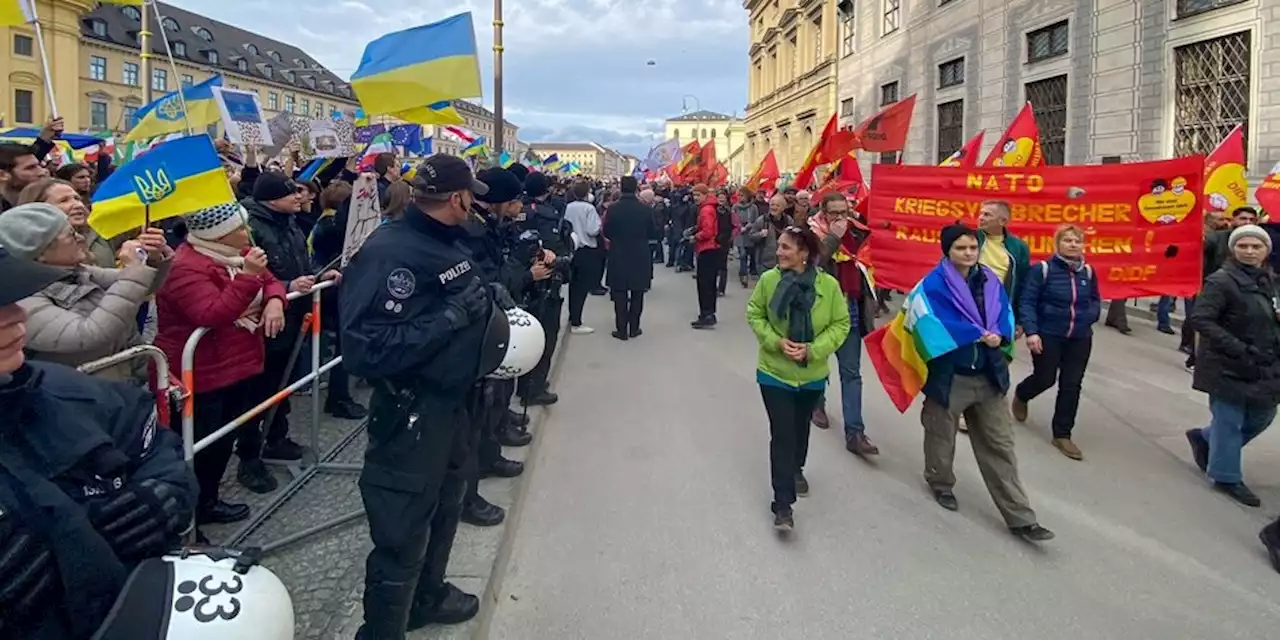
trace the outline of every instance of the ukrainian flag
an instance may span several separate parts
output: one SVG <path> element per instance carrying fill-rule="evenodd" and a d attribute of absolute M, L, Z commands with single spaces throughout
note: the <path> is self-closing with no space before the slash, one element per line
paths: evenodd
<path fill-rule="evenodd" d="M 20 26 L 34 21 L 29 0 L 0 0 L 0 26 Z"/>
<path fill-rule="evenodd" d="M 359 67 L 350 80 L 364 110 L 370 114 L 395 114 L 421 108 L 438 102 L 461 98 L 480 97 L 482 93 L 477 48 L 471 13 L 467 12 L 435 23 L 385 35 L 367 45 Z"/>
<path fill-rule="evenodd" d="M 125 141 L 144 140 L 169 134 L 187 131 L 189 126 L 192 131 L 200 131 L 220 120 L 221 116 L 212 89 L 223 85 L 221 75 L 216 75 L 202 83 L 181 89 L 182 98 L 177 91 L 167 94 L 140 109 L 136 114 L 136 123 L 126 136 Z M 187 110 L 184 118 L 183 99 Z"/>
<path fill-rule="evenodd" d="M 464 124 L 465 120 L 456 110 L 451 101 L 441 101 L 430 105 L 392 114 L 391 116 L 405 122 L 426 125 L 447 125 Z"/>
<path fill-rule="evenodd" d="M 214 205 L 233 202 L 235 198 L 217 152 L 209 135 L 201 134 L 164 142 L 140 157 L 119 168 L 100 184 L 93 197 L 89 225 L 101 236 L 109 239 L 142 226 L 146 220 L 151 222 L 195 212 Z"/>

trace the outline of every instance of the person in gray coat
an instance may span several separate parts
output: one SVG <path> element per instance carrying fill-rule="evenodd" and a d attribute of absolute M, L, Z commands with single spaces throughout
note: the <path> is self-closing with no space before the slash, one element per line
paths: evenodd
<path fill-rule="evenodd" d="M 761 274 L 777 265 L 777 255 L 778 239 L 783 231 L 792 224 L 792 220 L 786 211 L 790 205 L 784 195 L 777 194 L 770 201 L 767 215 L 758 216 L 749 226 L 743 226 L 748 230 L 741 236 L 745 239 L 749 238 L 753 242 L 757 259 L 757 268 Z"/>
<path fill-rule="evenodd" d="M 160 230 L 148 229 L 135 240 L 125 242 L 120 251 L 123 269 L 107 269 L 83 264 L 87 257 L 83 241 L 61 209 L 46 203 L 31 203 L 14 207 L 0 216 L 0 245 L 19 258 L 68 269 L 68 275 L 18 303 L 28 315 L 27 351 L 33 359 L 53 362 L 74 367 L 108 356 L 141 343 L 139 309 L 165 280 L 173 254 Z M 136 360 L 97 372 L 99 376 L 116 380 L 145 380 L 143 361 Z"/>

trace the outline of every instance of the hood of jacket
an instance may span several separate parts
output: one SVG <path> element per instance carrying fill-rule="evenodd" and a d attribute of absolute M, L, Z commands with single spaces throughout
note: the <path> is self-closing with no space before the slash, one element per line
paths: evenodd
<path fill-rule="evenodd" d="M 699 204 L 702 206 L 710 205 L 713 206 L 719 206 L 719 201 L 716 195 L 712 193 L 709 193 L 700 200 Z"/>

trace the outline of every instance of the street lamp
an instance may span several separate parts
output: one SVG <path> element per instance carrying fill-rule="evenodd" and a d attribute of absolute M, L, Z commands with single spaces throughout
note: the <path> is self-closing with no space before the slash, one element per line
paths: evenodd
<path fill-rule="evenodd" d="M 688 112 L 688 104 L 687 99 L 693 99 L 696 110 L 701 110 L 700 102 L 696 95 L 689 94 L 685 94 L 682 98 L 682 112 Z"/>
<path fill-rule="evenodd" d="M 493 46 L 494 56 L 494 143 L 493 153 L 499 155 L 503 152 L 504 144 L 504 130 L 503 69 L 503 46 L 502 42 L 503 16 L 503 9 L 502 0 L 494 0 L 494 17 L 493 21 L 494 33 L 494 42 Z"/>

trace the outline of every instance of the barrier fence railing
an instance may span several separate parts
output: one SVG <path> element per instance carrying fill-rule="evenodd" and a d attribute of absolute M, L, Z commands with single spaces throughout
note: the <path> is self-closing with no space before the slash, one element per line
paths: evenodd
<path fill-rule="evenodd" d="M 199 390 L 194 383 L 194 360 L 197 347 L 210 328 L 198 328 L 187 341 L 182 352 L 181 379 L 187 393 L 182 406 L 182 433 L 185 458 L 190 465 L 196 454 L 222 438 L 230 436 L 239 428 L 249 423 L 307 385 L 311 385 L 311 399 L 310 447 L 303 461 L 303 469 L 264 507 L 260 509 L 223 544 L 230 546 L 240 545 L 288 500 L 298 493 L 309 480 L 322 471 L 346 473 L 360 472 L 362 464 L 334 462 L 341 451 L 360 435 L 366 423 L 362 422 L 350 430 L 324 453 L 320 453 L 320 377 L 341 363 L 342 357 L 338 356 L 321 365 L 321 340 L 322 330 L 321 301 L 323 292 L 337 285 L 335 281 L 315 283 L 309 293 L 289 293 L 290 302 L 306 296 L 311 297 L 311 310 L 305 319 L 300 340 L 309 335 L 311 342 L 310 358 L 311 362 L 310 372 L 278 391 L 270 397 L 203 438 L 196 440 L 194 430 L 195 403 Z M 259 546 L 265 554 L 294 542 L 362 517 L 365 512 L 362 508 Z"/>
<path fill-rule="evenodd" d="M 176 390 L 170 387 L 170 370 L 168 361 L 161 348 L 145 344 L 132 347 L 103 358 L 84 363 L 76 368 L 81 372 L 90 375 L 131 360 L 139 358 L 149 358 L 155 367 L 155 395 L 157 399 L 157 414 L 162 424 L 171 428 L 169 407 L 170 393 Z"/>

